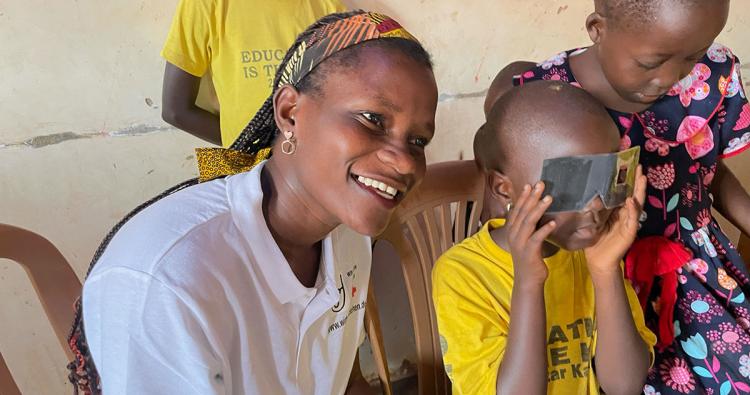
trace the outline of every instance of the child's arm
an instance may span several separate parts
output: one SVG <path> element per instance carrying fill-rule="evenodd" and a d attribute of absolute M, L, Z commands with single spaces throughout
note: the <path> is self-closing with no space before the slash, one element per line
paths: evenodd
<path fill-rule="evenodd" d="M 612 214 L 614 218 L 609 231 L 603 235 L 597 244 L 585 250 L 586 257 L 595 292 L 597 336 L 595 355 L 596 375 L 602 389 L 608 394 L 637 394 L 642 390 L 650 362 L 650 349 L 636 328 L 627 295 L 620 263 L 623 257 L 635 238 L 638 228 L 639 216 L 645 195 L 646 180 L 639 165 L 634 197 L 628 199 L 625 206 Z"/>
<path fill-rule="evenodd" d="M 210 143 L 221 145 L 221 138 L 219 117 L 198 107 L 195 103 L 198 93 L 201 78 L 188 73 L 167 61 L 163 82 L 162 105 L 162 117 L 164 121 Z"/>
<path fill-rule="evenodd" d="M 717 166 L 717 170 L 711 187 L 711 191 L 714 197 L 714 206 L 720 213 L 745 234 L 750 235 L 750 196 L 730 169 L 726 165 L 723 160 L 719 160 Z"/>
<path fill-rule="evenodd" d="M 544 188 L 543 183 L 538 183 L 532 192 L 530 186 L 525 186 L 523 192 L 510 213 L 506 224 L 508 241 L 513 259 L 514 275 L 507 346 L 498 372 L 497 385 L 497 394 L 547 394 L 546 312 L 544 298 L 544 284 L 548 274 L 546 266 L 542 258 L 542 247 L 545 240 L 555 227 L 555 222 L 549 222 L 537 230 L 536 225 L 553 200 L 550 196 L 541 199 Z"/>
<path fill-rule="evenodd" d="M 735 56 L 732 65 L 733 69 L 727 73 L 733 81 L 734 88 L 730 85 L 727 89 L 727 95 L 724 99 L 722 107 L 725 114 L 718 130 L 718 140 L 719 158 L 713 182 L 704 179 L 709 175 L 700 173 L 704 180 L 704 184 L 711 182 L 711 192 L 714 198 L 713 204 L 716 209 L 733 224 L 746 234 L 750 234 L 750 197 L 730 169 L 724 163 L 725 159 L 741 153 L 750 147 L 750 142 L 747 138 L 750 133 L 750 121 L 747 116 L 750 112 L 750 106 L 742 90 L 744 85 L 740 76 L 741 61 Z M 737 89 L 732 94 L 733 89 Z"/>
<path fill-rule="evenodd" d="M 642 338 L 635 325 L 626 293 L 623 276 L 618 262 L 614 261 L 614 270 L 591 275 L 594 284 L 596 308 L 597 341 L 594 360 L 596 369 L 596 375 L 602 389 L 608 394 L 636 394 L 641 393 L 650 362 L 650 353 L 649 348 Z"/>
<path fill-rule="evenodd" d="M 215 41 L 213 36 L 215 19 L 220 12 L 215 10 L 216 1 L 206 0 L 180 0 L 161 54 L 167 62 L 164 75 L 162 93 L 162 118 L 168 123 L 208 142 L 221 145 L 219 117 L 198 107 L 195 103 L 198 93 L 201 77 L 209 71 L 211 60 L 211 43 Z"/>

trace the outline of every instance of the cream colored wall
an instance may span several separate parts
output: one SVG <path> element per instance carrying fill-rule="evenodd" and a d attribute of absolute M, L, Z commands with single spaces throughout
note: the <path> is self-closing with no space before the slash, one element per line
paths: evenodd
<path fill-rule="evenodd" d="M 173 184 L 195 175 L 192 149 L 202 142 L 167 126 L 160 118 L 162 62 L 158 55 L 177 0 L 150 2 L 80 0 L 76 1 L 6 0 L 0 2 L 0 173 L 0 222 L 21 226 L 40 233 L 56 243 L 82 279 L 92 253 L 107 230 L 131 208 Z M 488 83 L 501 66 L 514 59 L 540 60 L 556 51 L 588 43 L 581 24 L 591 7 L 591 0 L 529 0 L 405 1 L 345 0 L 346 5 L 381 11 L 396 17 L 425 43 L 434 56 L 441 95 L 438 117 L 438 134 L 429 152 L 429 161 L 471 157 L 471 136 L 482 121 L 482 102 Z M 12 263 L 0 260 L 0 351 L 7 359 L 25 394 L 67 394 L 64 358 L 23 273 Z M 747 40 L 750 6 L 749 0 L 734 0 L 730 21 L 720 40 L 733 48 L 740 57 L 750 60 L 750 45 Z M 397 340 L 390 354 L 393 367 L 412 357 L 408 344 L 408 315 L 404 309 L 383 308 L 389 338 Z M 730 162 L 746 184 L 750 187 L 750 155 L 743 155 Z M 382 272 L 377 272 L 378 289 L 398 289 Z"/>

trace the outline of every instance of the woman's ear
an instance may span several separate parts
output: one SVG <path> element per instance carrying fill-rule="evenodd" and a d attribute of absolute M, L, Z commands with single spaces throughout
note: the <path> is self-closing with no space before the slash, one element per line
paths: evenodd
<path fill-rule="evenodd" d="M 299 91 L 294 87 L 290 85 L 284 85 L 275 92 L 273 97 L 274 117 L 277 126 L 282 133 L 287 132 L 295 133 L 295 117 L 298 110 L 297 106 L 300 95 Z"/>
<path fill-rule="evenodd" d="M 498 170 L 488 169 L 485 174 L 486 180 L 486 188 L 489 193 L 488 197 L 498 204 L 494 204 L 490 206 L 499 207 L 500 212 L 490 214 L 494 217 L 503 217 L 507 215 L 505 207 L 507 207 L 509 203 L 512 203 L 514 194 L 512 182 L 508 176 Z"/>
<path fill-rule="evenodd" d="M 592 42 L 595 44 L 599 44 L 601 40 L 607 25 L 607 18 L 599 12 L 594 12 L 587 17 L 586 22 L 586 29 Z"/>

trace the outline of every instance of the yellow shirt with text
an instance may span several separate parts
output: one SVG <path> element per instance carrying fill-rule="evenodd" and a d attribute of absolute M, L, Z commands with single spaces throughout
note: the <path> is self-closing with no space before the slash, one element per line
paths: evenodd
<path fill-rule="evenodd" d="M 453 382 L 453 394 L 495 394 L 498 370 L 504 356 L 510 321 L 511 298 L 514 274 L 511 254 L 501 248 L 491 239 L 490 231 L 504 225 L 504 219 L 490 221 L 476 234 L 450 249 L 439 258 L 433 271 L 433 294 L 446 371 Z M 546 313 L 548 364 L 548 394 L 599 394 L 599 387 L 592 368 L 592 361 L 595 355 L 597 337 L 594 292 L 583 251 L 561 250 L 545 260 L 549 275 L 544 287 Z M 652 348 L 656 341 L 654 334 L 645 326 L 642 311 L 635 293 L 629 283 L 623 279 L 634 322 L 643 340 Z"/>
<path fill-rule="evenodd" d="M 229 146 L 234 141 L 270 94 L 276 69 L 298 34 L 319 18 L 328 14 L 346 10 L 339 0 L 276 0 L 268 1 L 246 0 L 180 0 L 172 25 L 161 55 L 169 62 L 190 74 L 201 77 L 209 70 L 220 108 L 220 124 L 223 146 Z"/>

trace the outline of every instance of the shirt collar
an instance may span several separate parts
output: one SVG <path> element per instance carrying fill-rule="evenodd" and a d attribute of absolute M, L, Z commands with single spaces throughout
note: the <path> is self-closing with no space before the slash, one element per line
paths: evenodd
<path fill-rule="evenodd" d="M 259 268 L 264 280 L 278 301 L 283 304 L 301 300 L 306 304 L 315 293 L 315 289 L 310 289 L 302 285 L 293 273 L 289 264 L 271 234 L 266 223 L 262 208 L 263 192 L 260 183 L 260 174 L 266 162 L 263 161 L 248 172 L 235 175 L 227 178 L 227 193 L 233 221 L 247 243 L 255 265 Z M 328 287 L 333 283 L 333 256 L 331 234 L 322 241 L 321 263 L 316 288 Z"/>

